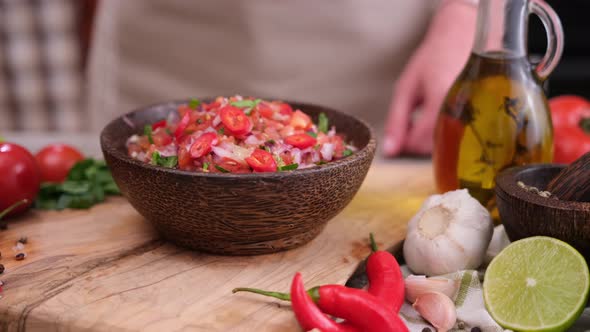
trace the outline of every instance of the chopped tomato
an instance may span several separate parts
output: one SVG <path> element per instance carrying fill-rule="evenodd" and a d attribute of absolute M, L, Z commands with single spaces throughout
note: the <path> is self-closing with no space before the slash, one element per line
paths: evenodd
<path fill-rule="evenodd" d="M 185 145 L 181 145 L 178 150 L 178 165 L 180 169 L 187 170 L 191 170 L 193 165 L 191 164 L 192 159 L 189 152 L 187 150 Z"/>
<path fill-rule="evenodd" d="M 164 118 L 164 120 L 161 120 L 153 124 L 152 125 L 152 130 L 154 131 L 159 128 L 165 128 L 167 126 L 167 122 Z"/>
<path fill-rule="evenodd" d="M 168 144 L 172 143 L 172 137 L 163 129 L 159 129 L 152 133 L 152 139 L 155 145 L 159 147 L 168 145 Z"/>
<path fill-rule="evenodd" d="M 192 158 L 199 158 L 211 152 L 213 144 L 216 144 L 217 139 L 217 135 L 213 133 L 209 132 L 203 134 L 197 138 L 190 148 L 190 154 Z"/>
<path fill-rule="evenodd" d="M 293 110 L 291 106 L 289 104 L 285 103 L 280 103 L 279 106 L 279 111 L 281 114 L 290 116 L 293 114 Z"/>
<path fill-rule="evenodd" d="M 285 143 L 301 149 L 304 149 L 312 146 L 316 144 L 316 139 L 313 137 L 307 134 L 294 134 L 296 135 L 292 135 L 285 138 Z"/>
<path fill-rule="evenodd" d="M 191 113 L 192 111 L 192 109 L 187 105 L 179 105 L 177 109 L 178 113 L 182 119 L 186 113 Z"/>
<path fill-rule="evenodd" d="M 264 102 L 260 102 L 256 107 L 256 111 L 258 111 L 261 116 L 270 119 L 272 119 L 274 112 L 270 105 Z"/>
<path fill-rule="evenodd" d="M 213 166 L 213 168 L 209 167 L 212 172 L 225 172 L 222 170 L 224 170 L 231 173 L 250 173 L 250 169 L 246 166 L 230 158 L 225 157 L 221 159 L 221 161 L 215 164 L 217 167 Z"/>
<path fill-rule="evenodd" d="M 176 129 L 174 133 L 176 140 L 179 141 L 184 136 L 185 132 L 185 130 L 189 124 L 192 111 L 191 111 L 184 113 L 184 114 Z"/>
<path fill-rule="evenodd" d="M 312 125 L 312 121 L 310 117 L 306 114 L 302 112 L 298 110 L 294 112 L 291 118 L 290 125 L 296 129 L 307 129 Z"/>
<path fill-rule="evenodd" d="M 224 107 L 220 110 L 220 114 L 221 120 L 226 129 L 230 131 L 233 135 L 244 135 L 248 133 L 251 129 L 251 124 L 249 119 L 241 109 L 237 107 L 228 105 Z"/>
<path fill-rule="evenodd" d="M 260 149 L 256 149 L 251 155 L 250 157 L 244 158 L 250 167 L 256 172 L 274 172 L 277 170 L 277 166 L 276 162 L 273 157 L 270 153 L 264 150 Z"/>

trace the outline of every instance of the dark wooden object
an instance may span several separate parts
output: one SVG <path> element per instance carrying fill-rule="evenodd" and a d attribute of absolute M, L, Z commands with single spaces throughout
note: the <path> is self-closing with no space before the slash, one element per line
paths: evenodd
<path fill-rule="evenodd" d="M 553 164 L 545 164 L 543 165 L 533 165 L 511 168 L 500 173 L 496 180 L 496 200 L 500 215 L 500 219 L 506 230 L 508 237 L 513 241 L 532 236 L 548 236 L 563 240 L 576 248 L 590 263 L 590 203 L 570 201 L 543 197 L 517 186 L 518 181 L 541 189 L 546 188 L 549 181 L 562 171 L 566 166 Z"/>
<path fill-rule="evenodd" d="M 163 237 L 176 244 L 193 249 L 219 254 L 240 255 L 264 254 L 297 247 L 308 242 L 319 234 L 329 220 L 335 216 L 349 203 L 360 187 L 371 164 L 376 147 L 375 138 L 370 128 L 363 122 L 353 117 L 334 110 L 309 104 L 291 103 L 294 108 L 299 108 L 316 120 L 320 112 L 326 113 L 331 124 L 359 149 L 353 156 L 319 166 L 290 172 L 239 174 L 215 174 L 190 172 L 156 166 L 130 158 L 127 154 L 125 143 L 130 135 L 142 133 L 144 125 L 163 119 L 179 105 L 188 101 L 176 101 L 149 106 L 127 114 L 112 121 L 101 133 L 101 146 L 105 158 L 122 193 L 139 213 L 149 220 Z"/>
<path fill-rule="evenodd" d="M 546 189 L 561 200 L 567 201 L 590 202 L 590 152 L 585 154 L 574 162 L 565 168 L 550 181 Z"/>

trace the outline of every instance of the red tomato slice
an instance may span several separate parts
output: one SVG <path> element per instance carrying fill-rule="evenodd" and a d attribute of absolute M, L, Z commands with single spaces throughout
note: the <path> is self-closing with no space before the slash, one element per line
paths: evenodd
<path fill-rule="evenodd" d="M 274 172 L 277 170 L 277 166 L 276 162 L 273 157 L 270 153 L 264 150 L 260 149 L 256 149 L 251 155 L 250 157 L 245 158 L 245 160 L 252 169 L 256 172 Z"/>
<path fill-rule="evenodd" d="M 293 146 L 297 148 L 304 149 L 312 146 L 316 144 L 316 139 L 313 137 L 307 134 L 294 134 L 296 135 L 292 135 L 285 138 L 285 143 Z"/>
<path fill-rule="evenodd" d="M 186 112 L 182 118 L 176 129 L 174 133 L 175 136 L 177 141 L 178 141 L 184 136 L 184 132 L 188 125 L 189 125 L 191 112 Z"/>
<path fill-rule="evenodd" d="M 245 114 L 241 109 L 234 106 L 229 105 L 224 107 L 220 110 L 220 114 L 221 120 L 226 129 L 230 131 L 233 135 L 244 135 L 248 133 L 251 129 L 251 124 L 248 118 Z"/>
<path fill-rule="evenodd" d="M 203 134 L 197 138 L 190 148 L 190 154 L 192 158 L 199 158 L 207 154 L 211 151 L 213 145 L 216 144 L 217 139 L 217 135 L 213 133 L 209 132 Z"/>
<path fill-rule="evenodd" d="M 307 129 L 312 125 L 312 121 L 310 117 L 306 114 L 300 111 L 301 110 L 296 110 L 293 114 L 291 118 L 290 125 L 294 127 L 296 129 Z"/>
<path fill-rule="evenodd" d="M 178 165 L 180 169 L 185 170 L 192 170 L 193 168 L 192 160 L 190 154 L 190 152 L 186 150 L 186 145 L 183 144 L 179 146 L 178 153 Z"/>
<path fill-rule="evenodd" d="M 163 128 L 167 126 L 167 122 L 164 118 L 164 120 L 161 120 L 153 124 L 152 125 L 152 130 L 154 131 L 159 128 Z"/>

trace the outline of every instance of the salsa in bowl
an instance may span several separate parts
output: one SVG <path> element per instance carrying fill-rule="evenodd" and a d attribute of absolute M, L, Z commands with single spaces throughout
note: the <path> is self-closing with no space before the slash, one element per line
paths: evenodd
<path fill-rule="evenodd" d="M 341 159 L 351 155 L 357 150 L 354 146 L 346 143 L 346 137 L 333 126 L 325 113 L 319 113 L 316 120 L 288 103 L 281 101 L 272 101 L 249 97 L 234 96 L 230 97 L 218 97 L 210 102 L 193 99 L 177 107 L 176 112 L 170 112 L 166 118 L 144 126 L 143 133 L 131 135 L 127 141 L 128 155 L 135 159 L 156 165 L 190 171 L 209 173 L 243 173 L 288 171 L 307 168 Z"/>
<path fill-rule="evenodd" d="M 145 136 L 145 127 L 177 115 L 179 106 L 191 104 L 189 99 L 161 103 L 141 108 L 116 118 L 102 130 L 100 140 L 104 157 L 121 192 L 138 212 L 153 225 L 163 238 L 184 247 L 218 254 L 239 255 L 263 254 L 294 248 L 306 243 L 318 235 L 329 220 L 339 213 L 352 199 L 363 182 L 374 156 L 376 144 L 372 131 L 362 120 L 326 107 L 296 102 L 287 102 L 295 111 L 299 110 L 310 117 L 316 126 L 321 113 L 325 115 L 331 128 L 336 128 L 336 133 L 345 139 L 346 145 L 356 148 L 351 155 L 291 170 L 260 172 L 249 171 L 244 173 L 213 171 L 205 172 L 193 163 L 195 169 L 182 169 L 177 166 L 162 165 L 132 157 L 128 145 L 131 136 Z M 212 103 L 215 99 L 201 98 L 201 103 Z M 162 154 L 158 158 L 169 158 Z"/>

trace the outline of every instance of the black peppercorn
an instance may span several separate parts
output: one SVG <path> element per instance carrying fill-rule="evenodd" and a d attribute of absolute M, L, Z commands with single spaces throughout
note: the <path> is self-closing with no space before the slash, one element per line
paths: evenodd
<path fill-rule="evenodd" d="M 0 274 L 2 274 L 5 270 L 5 269 L 4 265 L 0 264 Z"/>
<path fill-rule="evenodd" d="M 482 332 L 481 328 L 477 327 L 475 327 L 471 329 L 471 332 Z"/>
<path fill-rule="evenodd" d="M 24 260 L 26 256 L 26 254 L 21 252 L 21 253 L 16 254 L 15 259 L 19 261 L 22 260 Z"/>
<path fill-rule="evenodd" d="M 24 244 L 27 244 L 28 240 L 28 238 L 26 237 L 21 237 L 17 242 Z"/>
<path fill-rule="evenodd" d="M 432 332 L 432 330 L 430 328 L 426 327 L 427 328 L 423 328 L 422 331 L 423 332 Z"/>

